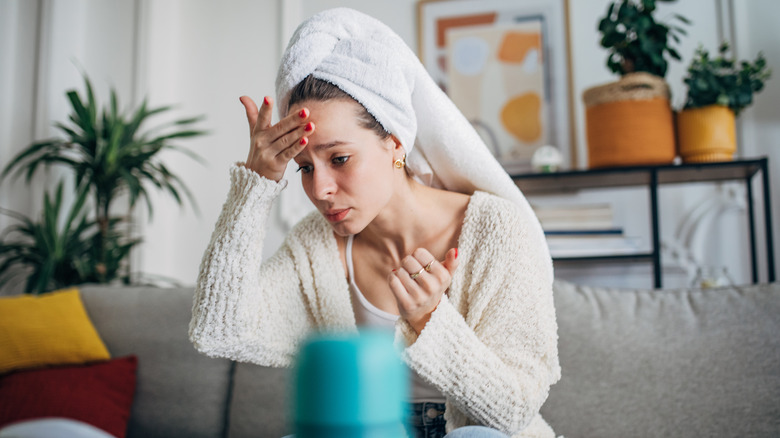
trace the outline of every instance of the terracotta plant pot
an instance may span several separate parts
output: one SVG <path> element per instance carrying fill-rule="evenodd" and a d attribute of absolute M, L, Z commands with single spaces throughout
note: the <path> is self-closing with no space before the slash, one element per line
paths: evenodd
<path fill-rule="evenodd" d="M 639 165 L 670 164 L 676 157 L 673 113 L 669 101 L 669 87 L 662 78 L 646 73 L 632 73 L 626 75 L 618 81 L 589 89 L 584 92 L 583 97 L 586 107 L 586 132 L 589 162 L 589 168 Z"/>
<path fill-rule="evenodd" d="M 728 161 L 732 161 L 736 148 L 735 116 L 732 110 L 726 106 L 716 105 L 711 105 L 706 107 L 686 109 L 677 114 L 677 133 L 679 153 L 683 161 L 690 163 Z"/>

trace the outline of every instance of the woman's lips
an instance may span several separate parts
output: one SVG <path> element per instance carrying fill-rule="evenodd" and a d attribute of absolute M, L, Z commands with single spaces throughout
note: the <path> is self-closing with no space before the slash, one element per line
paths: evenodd
<path fill-rule="evenodd" d="M 328 221 L 333 222 L 338 222 L 344 219 L 351 209 L 347 207 L 346 209 L 334 210 L 330 210 L 325 212 L 325 216 Z"/>

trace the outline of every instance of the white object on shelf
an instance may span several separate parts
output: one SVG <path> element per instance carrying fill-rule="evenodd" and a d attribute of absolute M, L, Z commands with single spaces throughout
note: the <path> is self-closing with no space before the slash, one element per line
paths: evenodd
<path fill-rule="evenodd" d="M 558 170 L 563 163 L 563 156 L 556 146 L 548 145 L 542 145 L 532 154 L 531 163 L 533 169 L 538 172 L 554 172 Z"/>

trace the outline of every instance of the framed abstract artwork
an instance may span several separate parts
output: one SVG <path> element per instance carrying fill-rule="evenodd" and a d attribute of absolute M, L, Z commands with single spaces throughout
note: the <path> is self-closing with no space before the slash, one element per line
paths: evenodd
<path fill-rule="evenodd" d="M 472 124 L 499 161 L 509 173 L 529 171 L 532 154 L 542 145 L 554 145 L 562 152 L 565 167 L 570 167 L 573 160 L 569 85 L 571 79 L 568 65 L 567 0 L 423 0 L 418 3 L 419 55 L 426 69 Z"/>

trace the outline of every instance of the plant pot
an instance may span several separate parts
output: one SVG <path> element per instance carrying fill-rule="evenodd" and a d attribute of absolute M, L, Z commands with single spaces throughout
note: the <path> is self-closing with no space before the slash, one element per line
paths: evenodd
<path fill-rule="evenodd" d="M 706 107 L 686 109 L 677 114 L 677 133 L 679 153 L 683 161 L 689 163 L 728 161 L 732 161 L 736 148 L 735 117 L 734 112 L 726 106 L 718 105 L 711 105 Z"/>
<path fill-rule="evenodd" d="M 586 109 L 586 132 L 588 152 L 589 168 L 639 165 L 670 164 L 676 157 L 673 113 L 669 101 L 669 87 L 662 78 L 646 73 L 632 73 L 626 75 L 618 81 L 588 89 L 582 94 Z"/>

